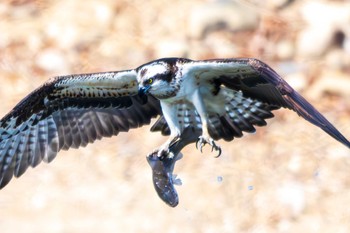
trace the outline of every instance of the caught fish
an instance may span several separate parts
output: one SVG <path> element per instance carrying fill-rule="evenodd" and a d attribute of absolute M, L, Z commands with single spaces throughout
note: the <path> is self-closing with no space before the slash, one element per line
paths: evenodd
<path fill-rule="evenodd" d="M 152 169 L 152 178 L 154 187 L 159 197 L 167 204 L 172 207 L 176 207 L 178 205 L 179 201 L 178 195 L 174 185 L 182 185 L 181 180 L 173 173 L 176 161 L 180 160 L 184 156 L 180 152 L 185 146 L 196 141 L 200 132 L 196 131 L 191 127 L 186 127 L 183 134 L 184 135 L 169 147 L 168 153 L 165 152 L 161 157 L 158 156 L 158 152 L 157 150 L 153 152 L 146 157 L 148 162 Z"/>
<path fill-rule="evenodd" d="M 181 185 L 181 179 L 176 179 L 176 175 L 173 174 L 174 166 L 176 161 L 182 158 L 182 154 L 180 153 L 176 155 L 176 156 L 172 158 L 164 157 L 158 157 L 157 155 L 158 151 L 156 151 L 151 154 L 147 156 L 147 160 L 152 169 L 152 174 L 153 184 L 156 191 L 159 197 L 166 203 L 170 206 L 173 207 L 177 206 L 179 202 L 178 195 L 174 185 Z"/>

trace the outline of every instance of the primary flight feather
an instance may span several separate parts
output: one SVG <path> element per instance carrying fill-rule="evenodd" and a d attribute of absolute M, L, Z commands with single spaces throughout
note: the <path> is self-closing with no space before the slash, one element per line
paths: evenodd
<path fill-rule="evenodd" d="M 181 140 L 182 131 L 189 127 L 200 133 L 196 145 L 201 149 L 207 143 L 220 155 L 221 149 L 216 143 L 220 138 L 230 142 L 233 138 L 243 136 L 243 132 L 255 132 L 255 126 L 266 126 L 265 119 L 273 117 L 272 111 L 282 107 L 290 109 L 308 121 L 317 126 L 349 148 L 350 142 L 324 117 L 271 68 L 263 62 L 253 58 L 233 59 L 219 59 L 195 61 L 183 58 L 163 58 L 143 65 L 135 69 L 122 71 L 62 76 L 51 79 L 27 96 L 0 120 L 0 188 L 4 187 L 12 178 L 21 176 L 29 166 L 36 167 L 41 161 L 50 162 L 61 149 L 78 148 L 103 137 L 109 137 L 150 123 L 152 118 L 159 117 L 150 131 L 160 131 L 164 135 L 170 135 L 168 140 L 157 149 L 157 156 L 173 156 L 168 147 Z"/>

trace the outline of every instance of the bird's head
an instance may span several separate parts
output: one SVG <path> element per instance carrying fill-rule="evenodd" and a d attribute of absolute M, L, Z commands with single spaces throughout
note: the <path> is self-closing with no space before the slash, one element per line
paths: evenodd
<path fill-rule="evenodd" d="M 140 66 L 137 70 L 137 77 L 139 85 L 139 93 L 144 94 L 149 93 L 159 99 L 164 99 L 172 97 L 176 95 L 177 86 L 175 78 L 178 72 L 178 67 L 177 67 L 175 59 L 170 58 L 168 59 L 162 59 Z"/>

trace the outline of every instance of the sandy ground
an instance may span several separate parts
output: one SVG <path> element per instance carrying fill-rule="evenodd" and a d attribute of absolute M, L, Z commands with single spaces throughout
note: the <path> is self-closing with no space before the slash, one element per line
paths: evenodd
<path fill-rule="evenodd" d="M 155 133 L 149 134 L 149 127 L 145 127 L 102 140 L 79 150 L 62 151 L 51 164 L 42 163 L 34 169 L 30 169 L 19 179 L 13 179 L 10 184 L 0 191 L 0 233 L 24 232 L 28 233 L 89 232 L 348 232 L 350 228 L 350 175 L 350 151 L 317 128 L 304 121 L 291 111 L 282 110 L 275 113 L 276 117 L 268 121 L 268 127 L 259 128 L 256 133 L 230 142 L 218 141 L 224 151 L 220 158 L 214 158 L 208 149 L 201 155 L 192 144 L 183 150 L 184 158 L 177 163 L 175 170 L 182 180 L 184 185 L 177 187 L 181 203 L 175 208 L 168 207 L 157 196 L 152 185 L 150 168 L 144 156 L 167 139 Z M 201 1 L 174 1 L 170 7 L 167 1 L 118 1 L 73 1 L 26 1 L 3 1 L 0 5 L 2 35 L 0 35 L 0 115 L 4 115 L 29 92 L 52 76 L 73 73 L 91 72 L 134 68 L 158 56 L 167 56 L 167 51 L 157 48 L 160 43 L 181 40 L 189 33 L 187 29 L 180 30 L 185 24 L 185 17 Z M 345 136 L 350 137 L 350 99 L 341 95 L 320 93 L 317 98 L 309 93 L 307 85 L 303 93 Z M 190 41 L 188 51 L 190 58 L 201 59 L 225 56 L 214 50 L 206 51 L 208 42 L 198 39 Z M 233 54 L 232 57 L 246 55 L 242 52 Z M 224 39 L 228 37 L 225 32 L 218 35 Z M 266 60 L 274 66 L 277 60 Z M 177 27 L 172 27 L 173 22 L 178 22 Z"/>

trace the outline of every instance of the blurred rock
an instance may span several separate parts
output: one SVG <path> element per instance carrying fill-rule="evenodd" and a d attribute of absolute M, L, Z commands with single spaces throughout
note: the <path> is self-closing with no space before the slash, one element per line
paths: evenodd
<path fill-rule="evenodd" d="M 188 47 L 188 43 L 187 45 L 186 41 L 178 40 L 174 40 L 168 39 L 170 40 L 164 40 L 158 43 L 155 47 L 155 56 L 158 57 L 186 57 L 188 53 L 189 48 Z"/>
<path fill-rule="evenodd" d="M 48 10 L 43 18 L 43 26 L 46 35 L 55 42 L 60 48 L 73 47 L 78 45 L 78 43 L 86 42 L 90 42 L 97 39 L 104 34 L 104 31 L 108 29 L 113 15 L 113 7 L 106 2 L 94 1 L 87 1 L 82 4 L 75 1 L 63 1 L 61 2 L 57 2 L 54 11 Z M 67 10 L 68 9 L 80 9 L 75 11 Z"/>
<path fill-rule="evenodd" d="M 206 44 L 204 47 L 202 41 L 201 41 L 194 40 L 190 42 L 189 46 L 190 48 L 187 55 L 190 58 L 194 59 L 198 59 L 212 57 L 212 50 Z"/>
<path fill-rule="evenodd" d="M 344 51 L 345 53 L 350 54 L 350 36 L 346 36 L 344 39 L 343 45 Z"/>
<path fill-rule="evenodd" d="M 273 8 L 278 9 L 283 8 L 287 6 L 295 0 L 268 0 L 267 3 L 267 5 L 271 8 Z"/>
<path fill-rule="evenodd" d="M 302 57 L 313 57 L 322 55 L 333 45 L 336 34 L 340 31 L 348 37 L 347 33 L 350 32 L 350 3 L 336 3 L 312 1 L 306 1 L 301 8 L 302 17 L 306 22 L 306 26 L 299 34 L 296 42 L 298 55 Z"/>
<path fill-rule="evenodd" d="M 212 31 L 214 31 L 222 29 L 230 31 L 234 31 L 252 29 L 257 28 L 259 20 L 259 16 L 258 11 L 253 10 L 253 9 L 242 4 L 236 2 L 226 1 L 217 1 L 212 3 L 208 3 L 200 5 L 194 9 L 189 17 L 190 17 L 188 25 L 188 34 L 193 38 L 202 38 Z"/>
<path fill-rule="evenodd" d="M 307 86 L 307 84 L 308 84 L 306 75 L 302 72 L 294 72 L 296 73 L 291 73 L 286 75 L 283 77 L 296 91 L 300 92 L 304 90 Z"/>
<path fill-rule="evenodd" d="M 288 60 L 293 58 L 295 49 L 293 42 L 290 40 L 281 40 L 283 41 L 279 41 L 276 46 L 276 54 L 279 59 L 284 60 Z"/>
<path fill-rule="evenodd" d="M 330 27 L 325 26 L 325 28 L 313 27 L 309 27 L 303 30 L 299 35 L 296 42 L 297 44 L 297 54 L 301 57 L 315 57 L 320 56 L 325 53 L 330 46 L 334 30 Z"/>
<path fill-rule="evenodd" d="M 329 51 L 325 58 L 326 64 L 327 62 L 327 67 L 337 70 L 342 70 L 348 68 L 346 67 L 350 67 L 350 53 L 345 53 L 345 51 L 339 48 L 335 49 L 333 49 Z"/>
<path fill-rule="evenodd" d="M 289 209 L 291 216 L 294 217 L 298 216 L 305 208 L 305 192 L 303 187 L 301 184 L 294 182 L 286 182 L 278 189 L 277 194 L 277 200 L 286 207 L 286 211 Z"/>
<path fill-rule="evenodd" d="M 54 49 L 47 49 L 38 54 L 38 55 L 35 60 L 36 63 L 38 67 L 48 72 L 52 72 L 67 73 L 69 72 L 69 66 L 64 55 L 61 51 Z"/>
<path fill-rule="evenodd" d="M 307 93 L 310 97 L 311 96 L 316 99 L 321 97 L 323 94 L 327 93 L 331 93 L 337 95 L 344 97 L 342 98 L 350 99 L 350 90 L 349 92 L 350 84 L 350 79 L 348 75 L 340 72 L 338 71 L 334 71 L 330 70 L 322 73 L 315 84 L 309 88 L 308 87 Z"/>
<path fill-rule="evenodd" d="M 238 49 L 236 45 L 229 40 L 229 38 L 221 33 L 217 33 L 213 32 L 206 37 L 204 41 L 205 43 L 207 48 L 211 50 L 209 51 L 213 54 L 212 57 L 217 57 L 224 58 L 237 57 L 238 51 Z"/>
<path fill-rule="evenodd" d="M 294 0 L 263 0 L 265 1 L 257 0 L 249 0 L 249 4 L 252 5 L 256 6 L 258 8 L 263 9 L 267 9 L 271 10 L 280 9 L 284 8 L 288 6 L 292 3 L 296 1 Z"/>

